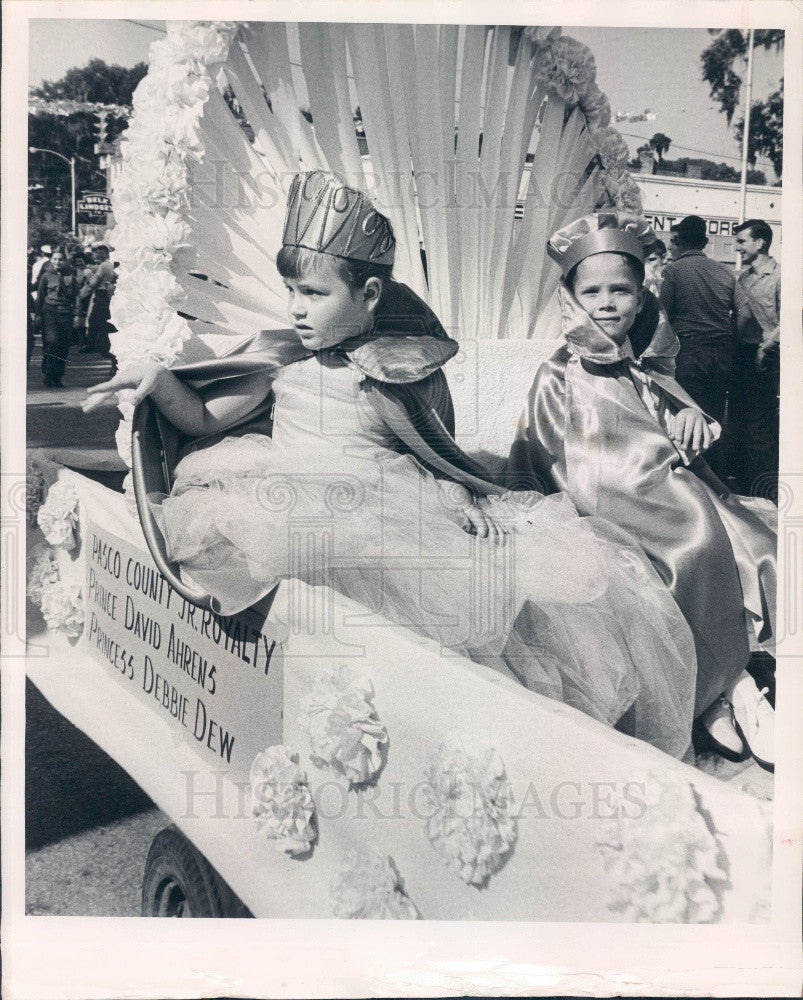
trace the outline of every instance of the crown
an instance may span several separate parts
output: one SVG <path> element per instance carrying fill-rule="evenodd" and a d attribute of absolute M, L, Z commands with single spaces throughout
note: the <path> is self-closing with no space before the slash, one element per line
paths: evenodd
<path fill-rule="evenodd" d="M 598 253 L 614 252 L 627 254 L 643 264 L 646 256 L 645 248 L 657 240 L 654 231 L 644 218 L 613 209 L 586 216 L 574 221 L 555 233 L 548 242 L 547 249 L 549 256 L 558 263 L 565 277 L 583 259 Z"/>
<path fill-rule="evenodd" d="M 296 246 L 354 260 L 392 265 L 394 259 L 395 241 L 390 223 L 373 205 L 363 193 L 348 186 L 335 175 L 321 171 L 297 173 L 291 184 L 282 242 L 286 246 Z"/>

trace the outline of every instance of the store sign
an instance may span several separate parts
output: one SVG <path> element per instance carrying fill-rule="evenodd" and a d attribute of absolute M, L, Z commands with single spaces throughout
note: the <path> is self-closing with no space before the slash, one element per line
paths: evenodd
<path fill-rule="evenodd" d="M 111 199 L 108 194 L 92 192 L 83 192 L 80 197 L 77 204 L 77 211 L 83 213 L 91 213 L 106 214 L 112 211 Z"/>
<path fill-rule="evenodd" d="M 102 192 L 82 192 L 76 204 L 76 220 L 78 224 L 101 225 L 106 228 L 108 224 L 110 214 L 112 210 L 110 195 Z"/>
<path fill-rule="evenodd" d="M 706 224 L 706 231 L 709 242 L 706 248 L 706 254 L 717 260 L 731 264 L 736 262 L 735 235 L 734 231 L 739 224 L 736 218 L 701 216 Z M 668 237 L 673 227 L 690 213 L 673 214 L 644 212 L 645 217 L 661 240 L 668 244 Z"/>

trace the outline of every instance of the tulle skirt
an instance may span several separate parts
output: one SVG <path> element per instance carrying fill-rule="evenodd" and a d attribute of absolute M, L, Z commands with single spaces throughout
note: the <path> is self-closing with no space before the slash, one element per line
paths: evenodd
<path fill-rule="evenodd" d="M 297 578 L 312 585 L 327 584 L 382 617 L 409 628 L 475 660 L 510 671 L 529 689 L 572 706 L 611 726 L 628 712 L 632 734 L 677 757 L 689 747 L 697 664 L 691 634 L 675 602 L 632 537 L 605 520 L 579 517 L 566 495 L 514 494 L 481 502 L 496 521 L 506 523 L 511 532 L 495 540 L 470 534 L 452 484 L 439 482 L 412 457 L 378 447 L 370 454 L 332 456 L 324 441 L 304 451 L 282 449 L 260 434 L 228 439 L 182 459 L 170 497 L 152 499 L 171 559 L 216 599 L 220 614 L 233 614 L 256 602 L 284 578 Z"/>

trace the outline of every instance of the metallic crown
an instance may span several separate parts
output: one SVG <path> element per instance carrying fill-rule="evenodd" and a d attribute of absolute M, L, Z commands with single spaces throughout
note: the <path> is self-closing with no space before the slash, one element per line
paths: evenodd
<path fill-rule="evenodd" d="M 560 265 L 564 278 L 582 259 L 599 253 L 614 252 L 627 254 L 643 264 L 646 256 L 646 247 L 655 242 L 656 236 L 648 222 L 642 217 L 614 209 L 585 216 L 570 223 L 554 234 L 547 243 L 548 255 Z"/>
<path fill-rule="evenodd" d="M 392 265 L 395 252 L 395 239 L 389 221 L 376 210 L 368 198 L 361 192 L 346 185 L 335 175 L 321 171 L 297 173 L 291 184 L 282 242 L 286 246 L 296 246 L 353 260 Z"/>

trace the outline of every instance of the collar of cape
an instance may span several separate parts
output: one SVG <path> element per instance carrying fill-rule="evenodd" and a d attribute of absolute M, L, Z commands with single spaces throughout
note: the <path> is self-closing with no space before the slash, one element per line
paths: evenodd
<path fill-rule="evenodd" d="M 619 344 L 593 319 L 579 303 L 565 283 L 561 281 L 559 287 L 559 297 L 561 310 L 562 332 L 568 348 L 572 354 L 598 365 L 610 365 L 625 361 L 649 367 L 661 368 L 678 354 L 680 347 L 679 341 L 656 297 L 649 290 L 644 292 L 644 303 L 623 343 Z"/>
<path fill-rule="evenodd" d="M 385 286 L 372 330 L 364 334 L 344 341 L 326 353 L 343 355 L 363 374 L 380 382 L 406 384 L 419 381 L 441 368 L 458 350 L 458 343 L 450 338 L 435 314 L 417 294 L 401 282 L 391 281 Z M 256 368 L 275 370 L 290 364 L 313 357 L 314 353 L 305 348 L 293 329 L 262 330 L 242 340 L 222 357 L 175 367 L 173 371 L 189 379 L 201 379 L 225 371 L 232 376 Z"/>

